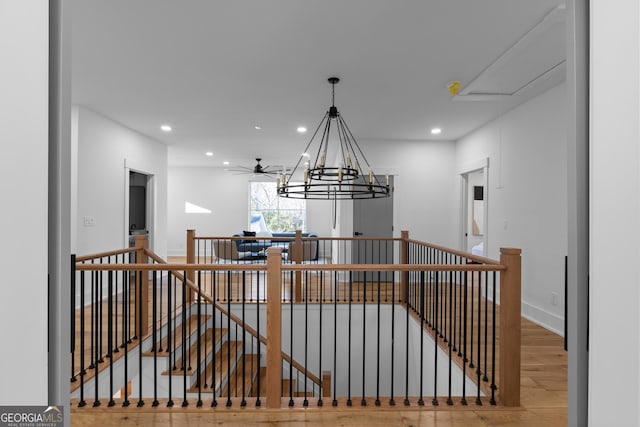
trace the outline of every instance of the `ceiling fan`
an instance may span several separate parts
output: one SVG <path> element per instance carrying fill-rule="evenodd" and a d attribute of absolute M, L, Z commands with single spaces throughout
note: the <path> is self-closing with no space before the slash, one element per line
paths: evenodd
<path fill-rule="evenodd" d="M 281 174 L 285 171 L 283 167 L 269 166 L 263 166 L 260 162 L 263 160 L 260 158 L 256 158 L 256 165 L 252 167 L 243 166 L 239 166 L 231 168 L 225 169 L 226 170 L 234 173 L 235 174 L 246 174 L 266 176 L 274 178 Z"/>

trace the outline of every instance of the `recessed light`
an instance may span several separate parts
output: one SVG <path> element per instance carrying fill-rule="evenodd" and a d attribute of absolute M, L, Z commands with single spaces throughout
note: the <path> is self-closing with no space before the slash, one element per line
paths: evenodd
<path fill-rule="evenodd" d="M 172 129 L 172 127 L 168 125 L 161 125 L 161 130 L 165 132 L 170 132 Z"/>
<path fill-rule="evenodd" d="M 231 163 L 229 161 L 225 161 L 224 160 L 223 165 L 227 166 Z"/>
<path fill-rule="evenodd" d="M 214 154 L 213 152 L 209 151 L 205 153 L 207 157 L 208 156 L 213 156 Z"/>
<path fill-rule="evenodd" d="M 297 129 L 297 132 L 300 133 L 305 133 L 307 132 L 307 128 L 303 126 L 299 126 Z"/>
<path fill-rule="evenodd" d="M 432 134 L 436 135 L 441 134 L 442 130 L 441 128 L 435 128 L 431 129 L 431 134 Z"/>
<path fill-rule="evenodd" d="M 306 157 L 310 157 L 309 153 L 305 152 L 301 154 L 301 156 Z"/>
<path fill-rule="evenodd" d="M 254 129 L 259 130 L 263 129 L 262 128 L 261 126 L 257 125 L 256 126 L 255 124 Z"/>

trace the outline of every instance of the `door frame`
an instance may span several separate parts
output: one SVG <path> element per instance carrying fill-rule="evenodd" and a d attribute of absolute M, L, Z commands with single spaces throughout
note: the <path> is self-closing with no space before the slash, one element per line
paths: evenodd
<path fill-rule="evenodd" d="M 156 195 L 155 174 L 140 168 L 132 167 L 127 159 L 124 160 L 124 210 L 123 214 L 124 218 L 124 226 L 123 247 L 129 247 L 129 220 L 130 172 L 136 172 L 147 176 L 146 197 L 146 222 L 148 234 L 148 248 L 153 250 L 156 221 Z"/>
<path fill-rule="evenodd" d="M 466 164 L 458 173 L 460 177 L 460 234 L 459 239 L 460 245 L 460 249 L 468 253 L 471 249 L 467 247 L 468 221 L 470 207 L 468 202 L 469 198 L 469 188 L 468 175 L 475 172 L 482 171 L 483 173 L 484 198 L 483 239 L 483 247 L 484 249 L 483 256 L 487 257 L 488 252 L 489 232 L 488 222 L 489 204 L 489 158 L 487 157 Z"/>

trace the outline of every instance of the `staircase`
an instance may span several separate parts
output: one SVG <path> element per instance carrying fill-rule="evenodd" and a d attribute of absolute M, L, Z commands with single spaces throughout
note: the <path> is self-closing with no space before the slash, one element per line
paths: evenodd
<path fill-rule="evenodd" d="M 184 313 L 177 313 L 171 322 L 166 321 L 155 333 L 155 350 L 152 332 L 142 340 L 142 357 L 136 340 L 129 346 L 127 362 L 124 357 L 120 357 L 112 364 L 102 364 L 99 368 L 99 395 L 104 398 L 109 398 L 108 384 L 110 376 L 114 382 L 113 389 L 120 390 L 120 398 L 131 399 L 140 397 L 140 383 L 142 383 L 142 397 L 173 400 L 192 399 L 224 399 L 252 397 L 266 397 L 266 347 L 263 343 L 258 354 L 258 342 L 250 328 L 243 334 L 241 325 L 237 325 L 225 315 L 216 310 L 217 322 L 214 326 L 213 305 L 202 305 L 199 318 L 194 304 Z M 295 379 L 283 378 L 282 383 L 282 396 L 296 397 L 305 397 L 305 393 L 297 390 Z M 95 379 L 89 379 L 84 388 L 93 392 Z M 126 388 L 122 371 L 125 363 L 129 373 Z M 79 397 L 77 388 L 71 397 Z M 127 397 L 122 395 L 127 389 Z M 306 393 L 309 398 L 313 393 Z"/>

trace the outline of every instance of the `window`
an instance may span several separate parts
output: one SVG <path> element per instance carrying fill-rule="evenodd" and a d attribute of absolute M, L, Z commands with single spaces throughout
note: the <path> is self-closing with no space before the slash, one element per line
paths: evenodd
<path fill-rule="evenodd" d="M 250 182 L 250 230 L 260 232 L 292 232 L 298 229 L 306 232 L 306 200 L 300 199 L 291 199 L 278 197 L 275 182 Z"/>

